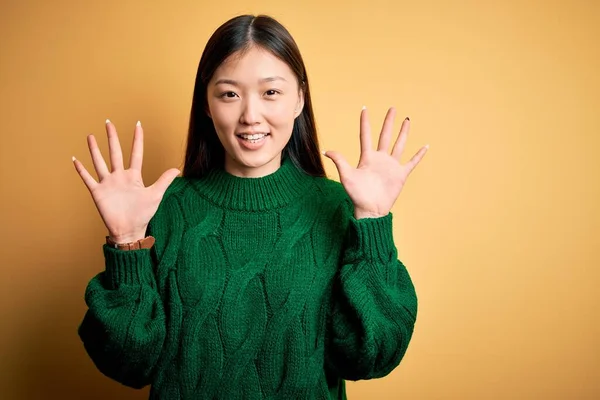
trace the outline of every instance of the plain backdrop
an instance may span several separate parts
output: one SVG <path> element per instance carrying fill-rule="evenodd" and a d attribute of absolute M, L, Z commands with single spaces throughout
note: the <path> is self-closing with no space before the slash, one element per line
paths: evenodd
<path fill-rule="evenodd" d="M 115 122 L 128 155 L 135 121 L 142 120 L 146 133 L 144 180 L 150 185 L 166 168 L 181 167 L 194 80 L 199 59 L 208 38 L 221 23 L 240 13 L 266 13 L 279 19 L 295 37 L 307 64 L 322 148 L 342 151 L 353 164 L 359 157 L 359 113 L 363 104 L 369 108 L 374 131 L 378 133 L 388 106 L 398 107 L 397 129 L 403 116 L 411 116 L 412 126 L 404 161 L 427 142 L 432 148 L 410 178 L 394 208 L 396 244 L 416 284 L 420 307 L 414 337 L 401 365 L 385 379 L 348 384 L 349 399 L 600 399 L 600 128 L 600 1 L 323 1 L 77 1 L 1 1 L 0 12 L 0 398 L 7 400 L 56 399 L 147 399 L 148 391 L 125 388 L 100 374 L 85 353 L 76 331 L 85 310 L 83 295 L 89 279 L 104 268 L 101 247 L 106 232 L 89 195 L 70 162 L 75 155 L 91 168 L 85 135 L 95 133 L 106 155 L 105 118 Z M 324 159 L 331 179 L 339 179 L 331 160 Z"/>

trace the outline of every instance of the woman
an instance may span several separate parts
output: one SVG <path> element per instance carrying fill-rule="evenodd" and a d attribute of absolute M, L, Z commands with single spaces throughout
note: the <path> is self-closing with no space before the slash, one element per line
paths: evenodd
<path fill-rule="evenodd" d="M 426 152 L 425 146 L 405 166 L 398 163 L 409 129 L 409 119 L 404 120 L 399 137 L 391 148 L 394 109 L 388 111 L 376 151 L 371 149 L 369 125 L 366 108 L 361 113 L 361 158 L 358 168 L 351 167 L 338 152 L 325 152 L 339 170 L 341 184 L 326 178 L 320 157 L 306 70 L 294 40 L 283 26 L 268 16 L 239 16 L 225 23 L 211 36 L 200 61 L 194 92 L 183 178 L 175 168 L 166 172 L 151 186 L 145 187 L 141 180 L 143 130 L 139 121 L 136 127 L 129 170 L 123 167 L 122 154 L 114 125 L 107 121 L 111 171 L 105 163 L 93 136 L 87 138 L 98 181 L 75 159 L 75 166 L 90 192 L 109 233 L 104 250 L 106 269 L 91 280 L 84 296 L 89 308 L 78 330 L 87 352 L 101 373 L 135 389 L 151 384 L 151 399 L 345 399 L 344 381 L 382 377 L 399 365 L 411 338 L 417 310 L 417 298 L 408 272 L 398 259 L 393 239 L 391 209 L 408 176 Z"/>

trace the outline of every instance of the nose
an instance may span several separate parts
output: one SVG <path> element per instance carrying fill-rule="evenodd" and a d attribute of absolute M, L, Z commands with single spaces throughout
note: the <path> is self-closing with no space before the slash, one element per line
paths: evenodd
<path fill-rule="evenodd" d="M 247 98 L 243 105 L 242 113 L 240 119 L 240 123 L 246 125 L 255 125 L 260 123 L 260 100 L 252 98 Z"/>

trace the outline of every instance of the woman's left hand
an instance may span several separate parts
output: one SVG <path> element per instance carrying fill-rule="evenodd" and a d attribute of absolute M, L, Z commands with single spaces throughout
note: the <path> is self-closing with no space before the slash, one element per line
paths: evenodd
<path fill-rule="evenodd" d="M 427 151 L 429 146 L 423 146 L 405 165 L 399 162 L 404 149 L 411 123 L 407 117 L 403 122 L 398 137 L 389 155 L 393 125 L 396 112 L 393 107 L 388 110 L 380 135 L 377 150 L 372 149 L 371 138 L 371 131 L 366 108 L 362 109 L 360 120 L 360 133 L 361 153 L 358 168 L 352 168 L 340 153 L 331 150 L 323 153 L 334 162 L 338 170 L 341 183 L 354 204 L 354 215 L 356 219 L 367 218 L 376 218 L 388 215 L 400 193 L 409 175 L 421 160 Z"/>

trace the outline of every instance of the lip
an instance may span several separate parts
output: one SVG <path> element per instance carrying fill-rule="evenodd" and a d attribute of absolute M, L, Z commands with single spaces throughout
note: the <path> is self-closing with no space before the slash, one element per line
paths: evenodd
<path fill-rule="evenodd" d="M 242 132 L 236 133 L 236 136 L 245 135 L 254 135 L 259 134 L 268 135 L 271 133 L 267 132 L 255 132 L 246 131 Z"/>
<path fill-rule="evenodd" d="M 268 133 L 260 132 L 250 133 L 244 132 L 242 133 L 236 134 L 236 138 L 238 142 L 243 149 L 250 150 L 257 150 L 261 148 L 267 141 L 271 135 Z M 264 134 L 264 136 L 256 142 L 254 143 L 242 138 L 240 135 L 251 135 L 253 134 Z"/>

